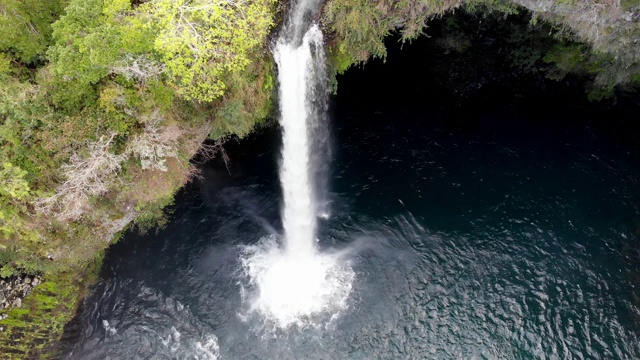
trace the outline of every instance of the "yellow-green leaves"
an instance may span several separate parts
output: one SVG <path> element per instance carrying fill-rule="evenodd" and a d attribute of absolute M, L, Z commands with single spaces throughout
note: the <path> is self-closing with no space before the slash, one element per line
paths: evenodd
<path fill-rule="evenodd" d="M 224 77 L 230 73 L 244 70 L 249 61 L 248 53 L 263 42 L 273 21 L 270 10 L 273 0 L 224 0 L 220 1 L 200 0 L 152 0 L 140 6 L 139 11 L 143 12 L 149 21 L 148 26 L 154 29 L 157 35 L 153 47 L 160 55 L 172 83 L 178 88 L 178 93 L 188 100 L 210 101 L 224 94 L 225 88 Z"/>
<path fill-rule="evenodd" d="M 0 78 L 3 78 L 1 77 L 7 75 L 10 73 L 11 69 L 11 60 L 9 56 L 4 53 L 0 52 Z"/>
<path fill-rule="evenodd" d="M 129 77 L 131 70 L 141 70 L 129 68 L 131 60 L 143 57 L 150 61 L 144 64 L 154 65 L 153 41 L 154 36 L 144 25 L 144 20 L 139 18 L 132 8 L 129 0 L 72 0 L 66 10 L 66 14 L 53 25 L 55 44 L 49 48 L 48 55 L 51 62 L 49 68 L 54 76 L 51 82 L 57 88 L 51 95 L 54 104 L 71 114 L 79 112 L 89 103 L 94 102 L 97 85 L 111 74 L 125 74 Z"/>
<path fill-rule="evenodd" d="M 5 161 L 0 168 L 0 236 L 8 237 L 16 233 L 32 234 L 27 230 L 27 226 L 19 216 L 20 211 L 24 209 L 25 203 L 31 198 L 32 194 L 27 181 L 25 179 L 27 172 Z"/>
<path fill-rule="evenodd" d="M 103 9 L 103 14 L 109 18 L 114 19 L 120 16 L 125 16 L 131 9 L 131 0 L 109 0 L 104 2 Z"/>
<path fill-rule="evenodd" d="M 30 194 L 29 186 L 27 182 L 24 178 L 27 172 L 15 166 L 8 162 L 4 162 L 0 171 L 0 196 L 7 197 L 18 200 L 26 199 Z"/>
<path fill-rule="evenodd" d="M 249 61 L 249 53 L 263 44 L 273 23 L 272 0 L 150 0 L 133 9 L 129 0 L 72 0 L 65 15 L 54 26 L 54 37 L 56 44 L 48 50 L 53 72 L 67 81 L 79 81 L 86 84 L 96 84 L 110 73 L 121 74 L 128 78 L 134 77 L 143 82 L 162 73 L 164 81 L 176 89 L 177 93 L 187 100 L 210 101 L 223 95 L 226 88 L 224 78 L 230 74 L 244 70 Z"/>

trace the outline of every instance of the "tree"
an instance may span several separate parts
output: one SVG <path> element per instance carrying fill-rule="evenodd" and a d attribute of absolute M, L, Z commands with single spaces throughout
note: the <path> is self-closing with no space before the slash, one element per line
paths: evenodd
<path fill-rule="evenodd" d="M 7 238 L 20 234 L 30 233 L 28 227 L 20 217 L 20 213 L 26 211 L 26 205 L 33 195 L 28 183 L 25 179 L 27 172 L 15 166 L 9 162 L 4 162 L 0 170 L 0 236 Z"/>
<path fill-rule="evenodd" d="M 176 127 L 168 127 L 159 129 L 157 111 L 155 118 L 157 118 L 146 123 L 143 133 L 133 137 L 132 141 L 128 144 L 127 152 L 140 160 L 142 169 L 154 169 L 163 171 L 167 171 L 166 161 L 166 157 L 177 157 L 177 140 L 182 134 L 181 130 Z"/>
<path fill-rule="evenodd" d="M 54 105 L 70 114 L 78 113 L 84 108 L 94 106 L 101 85 L 114 80 L 107 77 L 114 74 L 144 82 L 161 74 L 164 66 L 158 63 L 156 55 L 153 50 L 153 42 L 155 37 L 133 10 L 130 0 L 71 0 L 65 14 L 53 26 L 53 36 L 55 43 L 47 52 L 50 62 L 49 70 L 52 75 L 48 81 L 49 95 Z M 136 84 L 128 84 L 132 89 Z"/>
<path fill-rule="evenodd" d="M 77 220 L 82 217 L 88 208 L 90 197 L 103 195 L 107 193 L 115 175 L 121 168 L 121 163 L 127 156 L 113 154 L 109 149 L 116 134 L 112 133 L 108 138 L 102 137 L 96 142 L 88 144 L 87 154 L 83 156 L 78 153 L 73 154 L 67 164 L 63 165 L 61 169 L 66 180 L 58 186 L 54 194 L 48 197 L 39 199 L 35 203 L 38 211 L 56 216 L 60 220 L 64 221 L 71 220 Z"/>
<path fill-rule="evenodd" d="M 148 19 L 148 26 L 157 36 L 154 43 L 154 48 L 160 56 L 172 83 L 178 86 L 180 94 L 186 99 L 204 101 L 210 101 L 222 95 L 225 90 L 224 78 L 226 74 L 242 71 L 250 61 L 248 54 L 251 50 L 261 45 L 273 23 L 270 8 L 276 1 L 272 0 L 152 0 L 141 5 L 138 9 L 144 18 Z"/>
<path fill-rule="evenodd" d="M 60 76 L 65 80 L 90 84 L 94 84 L 109 74 L 109 67 L 116 63 L 123 48 L 123 43 L 120 30 L 123 18 L 118 16 L 118 10 L 125 13 L 131 8 L 117 0 L 72 0 L 66 10 L 66 14 L 57 22 L 53 25 L 53 37 L 56 43 L 48 50 L 48 55 L 51 62 L 51 68 L 54 74 Z M 120 5 L 119 9 L 114 5 Z M 110 11 L 104 11 L 105 7 Z"/>
<path fill-rule="evenodd" d="M 3 0 L 0 4 L 0 51 L 5 51 L 12 54 L 18 61 L 29 64 L 44 60 L 43 56 L 47 47 L 51 42 L 51 25 L 63 11 L 67 0 Z"/>

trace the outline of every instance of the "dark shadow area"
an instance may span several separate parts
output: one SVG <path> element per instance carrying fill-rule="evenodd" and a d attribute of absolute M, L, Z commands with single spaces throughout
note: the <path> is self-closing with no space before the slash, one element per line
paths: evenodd
<path fill-rule="evenodd" d="M 612 135 L 612 140 L 634 147 L 640 145 L 640 124 L 637 120 L 640 108 L 637 92 L 633 88 L 617 89 L 613 97 L 591 102 L 587 96 L 593 89 L 593 76 L 586 74 L 567 74 L 560 80 L 549 79 L 559 77 L 553 64 L 546 62 L 544 55 L 568 41 L 557 39 L 550 27 L 530 25 L 530 14 L 526 12 L 516 15 L 489 14 L 475 15 L 461 11 L 430 22 L 424 36 L 404 45 L 398 37 L 389 37 L 386 42 L 388 53 L 386 60 L 374 59 L 365 65 L 353 68 L 338 77 L 338 90 L 336 103 L 340 106 L 361 107 L 364 112 L 374 109 L 374 113 L 422 108 L 425 114 L 437 114 L 442 110 L 455 114 L 447 119 L 447 125 L 465 131 L 470 131 L 479 126 L 488 126 L 487 119 L 480 122 L 479 114 L 496 111 L 524 111 L 535 123 L 501 123 L 494 126 L 519 128 L 547 126 L 549 131 L 567 131 L 585 126 L 597 127 L 600 132 Z"/>
<path fill-rule="evenodd" d="M 419 142 L 440 138 L 431 153 L 458 152 L 458 148 L 478 143 L 477 153 L 487 152 L 486 144 L 510 144 L 514 148 L 529 148 L 531 155 L 512 159 L 520 163 L 521 173 L 529 173 L 533 162 L 540 156 L 547 157 L 550 165 L 581 153 L 596 158 L 601 154 L 608 156 L 612 168 L 602 169 L 602 183 L 585 184 L 584 192 L 600 192 L 614 186 L 617 176 L 628 176 L 636 186 L 629 188 L 627 212 L 619 212 L 619 203 L 604 201 L 584 209 L 592 220 L 604 219 L 617 212 L 611 219 L 611 227 L 636 228 L 635 233 L 615 243 L 615 261 L 626 263 L 633 269 L 624 277 L 631 285 L 640 283 L 640 199 L 635 172 L 640 171 L 640 101 L 636 90 L 617 88 L 613 97 L 600 100 L 590 100 L 588 95 L 593 85 L 593 76 L 581 74 L 568 74 L 561 80 L 552 80 L 553 65 L 543 61 L 543 53 L 563 41 L 530 26 L 530 15 L 526 13 L 508 16 L 476 15 L 460 12 L 432 21 L 424 36 L 409 43 L 402 44 L 399 37 L 389 37 L 386 42 L 388 53 L 386 60 L 375 59 L 366 64 L 352 68 L 338 76 L 338 91 L 334 98 L 334 118 L 340 134 L 336 142 L 342 144 L 354 141 L 354 137 L 385 136 L 387 147 L 369 155 L 372 159 L 385 158 L 391 161 L 413 157 L 413 152 L 401 148 L 426 147 Z M 442 193 L 429 199 L 434 209 L 429 216 L 445 223 L 448 219 L 439 215 L 443 206 L 469 207 L 469 195 L 459 198 L 447 189 L 451 184 L 441 183 Z M 537 191 L 552 194 L 567 184 L 582 181 L 563 177 L 560 173 L 545 173 L 546 169 L 540 168 L 537 175 L 551 179 Z M 447 164 L 454 168 L 474 167 L 466 163 L 476 161 L 475 154 L 468 154 L 466 158 L 451 159 Z M 513 187 L 515 181 L 505 174 L 495 179 L 497 192 Z M 364 178 L 371 172 L 366 169 L 380 167 L 380 163 L 374 161 L 355 165 Z M 392 198 L 381 201 L 397 211 L 418 199 L 405 199 L 402 205 Z M 476 190 L 486 192 L 476 198 L 476 207 L 490 201 L 490 190 L 479 184 Z M 640 306 L 640 290 L 633 286 L 626 289 L 636 306 Z M 628 318 L 640 332 L 640 316 L 627 308 Z M 483 165 L 489 168 L 518 168 L 510 164 L 490 161 Z M 398 169 L 389 176 L 401 184 L 405 169 Z M 618 173 L 613 164 L 624 164 L 631 170 L 624 175 Z M 466 172 L 473 177 L 461 179 L 473 182 L 476 172 Z"/>

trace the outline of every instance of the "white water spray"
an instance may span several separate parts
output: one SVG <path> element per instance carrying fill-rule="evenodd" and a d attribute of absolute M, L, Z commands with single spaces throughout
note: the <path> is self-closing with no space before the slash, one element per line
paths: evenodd
<path fill-rule="evenodd" d="M 283 129 L 283 141 L 282 162 L 280 174 L 285 205 L 283 219 L 287 252 L 301 256 L 310 256 L 314 251 L 316 220 L 314 194 L 310 177 L 311 164 L 310 155 L 309 122 L 314 110 L 313 105 L 309 100 L 310 86 L 314 80 L 314 71 L 312 59 L 312 46 L 318 48 L 322 46 L 322 34 L 317 26 L 313 26 L 305 35 L 299 48 L 287 43 L 278 42 L 274 54 L 279 70 L 281 121 Z"/>
<path fill-rule="evenodd" d="M 242 262 L 245 273 L 249 281 L 249 293 L 245 295 L 250 304 L 249 313 L 257 312 L 278 327 L 286 328 L 292 325 L 321 325 L 324 320 L 331 321 L 346 307 L 354 276 L 349 264 L 338 254 L 320 253 L 316 246 L 317 211 L 314 184 L 322 183 L 313 178 L 314 172 L 312 145 L 316 139 L 314 122 L 323 119 L 317 112 L 325 110 L 318 89 L 324 87 L 317 81 L 324 81 L 324 58 L 322 33 L 317 25 L 312 25 L 300 40 L 300 33 L 304 27 L 305 12 L 312 8 L 310 4 L 302 3 L 292 14 L 291 33 L 281 36 L 273 52 L 279 69 L 278 75 L 280 96 L 281 123 L 283 130 L 283 145 L 280 175 L 284 200 L 283 218 L 284 236 L 284 247 L 280 246 L 275 237 L 264 239 L 257 245 L 247 247 Z"/>

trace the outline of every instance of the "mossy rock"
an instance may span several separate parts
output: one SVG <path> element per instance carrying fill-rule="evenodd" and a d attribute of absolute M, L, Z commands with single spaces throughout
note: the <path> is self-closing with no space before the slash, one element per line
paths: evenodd
<path fill-rule="evenodd" d="M 0 351 L 3 359 L 46 359 L 52 357 L 54 347 L 61 336 L 65 325 L 74 314 L 78 300 L 86 287 L 86 282 L 75 273 L 70 272 L 56 275 L 49 278 L 39 285 L 24 299 L 22 307 L 0 311 L 0 314 L 7 314 L 6 318 L 0 321 L 1 330 L 0 334 Z"/>

